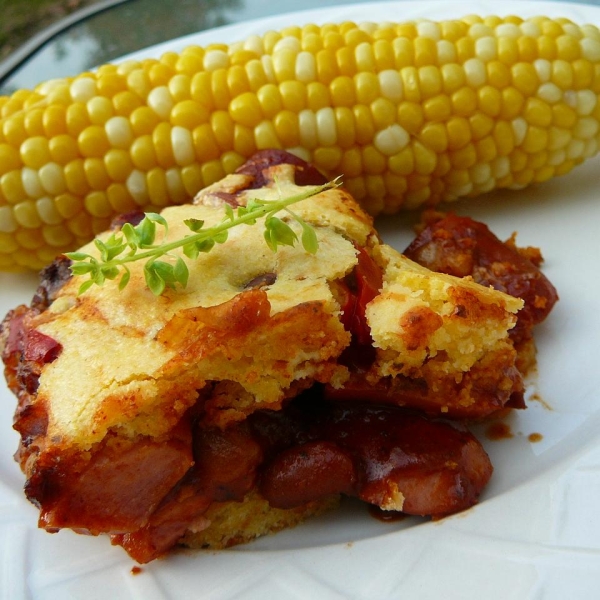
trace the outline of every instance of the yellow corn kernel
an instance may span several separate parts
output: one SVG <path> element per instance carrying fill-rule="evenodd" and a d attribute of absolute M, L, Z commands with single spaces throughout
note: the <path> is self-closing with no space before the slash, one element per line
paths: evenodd
<path fill-rule="evenodd" d="M 181 101 L 189 100 L 191 96 L 191 81 L 189 75 L 178 73 L 169 80 L 167 86 L 168 91 L 174 103 L 183 102 Z"/>
<path fill-rule="evenodd" d="M 406 101 L 401 103 L 398 107 L 397 114 L 397 121 L 410 135 L 416 135 L 420 130 L 424 122 L 423 109 L 420 104 Z"/>
<path fill-rule="evenodd" d="M 169 198 L 164 169 L 158 168 L 152 168 L 147 174 L 147 187 L 151 204 L 158 207 L 165 206 L 169 203 Z"/>
<path fill-rule="evenodd" d="M 156 166 L 157 162 L 151 135 L 144 135 L 135 139 L 131 145 L 130 150 L 130 156 L 136 168 L 146 171 Z"/>
<path fill-rule="evenodd" d="M 234 124 L 229 114 L 225 111 L 216 111 L 211 116 L 210 123 L 215 139 L 222 152 L 232 147 Z"/>
<path fill-rule="evenodd" d="M 42 136 L 45 134 L 44 129 L 44 108 L 36 108 L 25 113 L 25 130 L 28 136 L 34 136 L 38 135 Z"/>
<path fill-rule="evenodd" d="M 332 81 L 330 87 L 331 98 L 332 102 L 335 107 L 352 107 L 356 102 L 356 95 L 354 83 L 351 77 L 347 76 L 339 76 Z"/>
<path fill-rule="evenodd" d="M 201 166 L 201 171 L 202 179 L 204 183 L 204 187 L 210 185 L 218 181 L 223 178 L 224 174 L 223 168 L 219 159 L 214 161 L 210 161 Z"/>
<path fill-rule="evenodd" d="M 323 108 L 330 106 L 330 99 L 329 88 L 325 85 L 317 81 L 307 84 L 306 90 L 307 108 L 312 111 L 317 111 Z"/>
<path fill-rule="evenodd" d="M 133 163 L 128 152 L 125 150 L 117 148 L 111 148 L 103 158 L 107 174 L 112 181 L 117 182 L 124 182 L 134 167 Z"/>
<path fill-rule="evenodd" d="M 193 142 L 197 159 L 200 164 L 204 162 L 216 159 L 220 156 L 220 150 L 210 124 L 206 123 L 194 129 L 192 133 Z M 181 172 L 185 171 L 186 167 Z"/>
<path fill-rule="evenodd" d="M 138 136 L 150 134 L 154 128 L 160 121 L 159 116 L 151 109 L 147 106 L 140 106 L 132 112 L 129 119 L 131 126 L 131 128 L 135 136 Z"/>
<path fill-rule="evenodd" d="M 281 98 L 278 86 L 271 84 L 267 84 L 259 89 L 256 95 L 260 109 L 264 118 L 270 119 L 272 118 L 283 109 Z M 238 105 L 237 101 L 234 107 L 235 109 Z"/>
<path fill-rule="evenodd" d="M 482 86 L 477 92 L 478 100 L 478 107 L 481 112 L 491 117 L 496 117 L 500 114 L 502 107 L 502 97 L 500 92 L 497 88 L 490 85 Z"/>
<path fill-rule="evenodd" d="M 91 125 L 82 131 L 77 138 L 78 148 L 81 155 L 85 157 L 102 157 L 111 148 L 104 127 L 97 125 Z"/>
<path fill-rule="evenodd" d="M 12 146 L 16 149 L 18 149 L 23 141 L 28 138 L 24 123 L 24 114 L 20 113 L 13 116 L 9 119 L 3 122 L 1 130 L 4 141 Z"/>
<path fill-rule="evenodd" d="M 254 139 L 257 150 L 265 150 L 271 148 L 281 148 L 281 144 L 277 136 L 277 133 L 271 121 L 264 120 L 254 128 Z M 313 145 L 318 143 L 316 136 Z"/>
<path fill-rule="evenodd" d="M 94 190 L 105 190 L 110 183 L 111 182 L 102 158 L 86 158 L 83 162 L 83 169 L 88 185 Z"/>
<path fill-rule="evenodd" d="M 90 122 L 95 125 L 104 125 L 105 122 L 113 116 L 114 112 L 113 104 L 108 98 L 101 96 L 95 96 L 86 103 L 87 112 L 90 118 Z"/>
<path fill-rule="evenodd" d="M 107 199 L 114 212 L 121 214 L 133 211 L 136 207 L 135 203 L 126 188 L 124 184 L 118 183 L 111 183 L 107 189 L 106 194 Z"/>
<path fill-rule="evenodd" d="M 115 70 L 111 71 L 107 71 L 104 67 L 111 66 L 114 65 L 105 65 L 98 70 L 97 91 L 99 95 L 109 98 L 113 97 L 124 90 L 124 83 L 122 79 Z"/>
<path fill-rule="evenodd" d="M 297 113 L 307 107 L 306 88 L 303 83 L 296 81 L 286 81 L 279 84 L 279 89 L 282 102 L 284 109 Z"/>
<path fill-rule="evenodd" d="M 43 123 L 44 135 L 49 138 L 59 135 L 67 133 L 66 116 L 66 107 L 62 105 L 52 105 L 45 108 L 43 112 Z"/>
<path fill-rule="evenodd" d="M 84 200 L 84 205 L 87 212 L 93 217 L 107 217 L 112 214 L 112 209 L 105 193 L 101 191 L 96 190 L 87 194 Z M 93 224 L 93 230 L 95 228 Z"/>
<path fill-rule="evenodd" d="M 286 148 L 290 148 L 299 144 L 299 133 L 298 114 L 290 110 L 283 110 L 274 117 L 273 124 L 277 139 L 281 142 L 282 146 Z M 243 156 L 247 156 L 247 152 L 237 152 Z M 236 147 L 236 143 L 234 141 L 234 148 Z"/>
<path fill-rule="evenodd" d="M 24 188 L 20 172 L 17 170 L 11 170 L 0 176 L 0 197 L 2 197 L 10 204 L 16 204 L 26 199 L 27 199 L 27 194 Z"/>
<path fill-rule="evenodd" d="M 473 88 L 467 87 L 463 87 L 455 92 L 449 97 L 452 105 L 452 109 L 454 116 L 467 117 L 472 115 L 477 110 L 478 102 L 477 92 Z"/>
<path fill-rule="evenodd" d="M 224 173 L 229 173 L 233 172 L 239 168 L 245 161 L 244 157 L 233 151 L 229 151 L 222 154 L 221 158 L 221 162 Z"/>
<path fill-rule="evenodd" d="M 503 120 L 509 120 L 513 119 L 521 113 L 525 101 L 523 95 L 515 87 L 509 87 L 502 90 L 502 109 L 499 117 Z"/>
<path fill-rule="evenodd" d="M 236 153 L 245 157 L 250 156 L 257 151 L 254 139 L 254 133 L 250 128 L 237 124 L 234 127 L 233 142 L 233 148 Z M 283 111 L 275 117 L 274 123 L 277 134 L 282 141 L 289 138 L 285 137 L 290 135 L 290 139 L 295 139 L 298 144 L 298 132 L 297 115 L 293 115 L 294 123 L 286 118 L 286 111 Z M 194 140 L 194 146 L 197 144 Z"/>
<path fill-rule="evenodd" d="M 420 141 L 427 147 L 439 154 L 440 154 L 446 151 L 448 146 L 448 133 L 446 128 L 443 123 L 427 123 L 422 129 L 419 135 Z"/>
<path fill-rule="evenodd" d="M 449 118 L 452 114 L 452 105 L 451 101 L 447 96 L 440 94 L 423 102 L 423 112 L 426 121 L 435 122 L 442 122 Z"/>
<path fill-rule="evenodd" d="M 447 122 L 446 126 L 448 134 L 448 146 L 449 150 L 455 150 L 465 147 L 471 140 L 471 128 L 468 121 L 466 119 L 459 117 L 453 117 Z"/>
<path fill-rule="evenodd" d="M 152 142 L 157 164 L 161 167 L 165 169 L 172 167 L 175 163 L 172 134 L 172 128 L 170 124 L 165 122 L 161 122 L 155 127 L 152 133 Z M 192 155 L 190 162 L 195 159 Z"/>
<path fill-rule="evenodd" d="M 8 144 L 4 143 L 0 145 L 0 175 L 4 174 L 17 169 L 21 167 L 22 156 L 17 149 Z M 34 158 L 31 155 L 30 160 Z M 35 152 L 32 148 L 31 152 Z"/>

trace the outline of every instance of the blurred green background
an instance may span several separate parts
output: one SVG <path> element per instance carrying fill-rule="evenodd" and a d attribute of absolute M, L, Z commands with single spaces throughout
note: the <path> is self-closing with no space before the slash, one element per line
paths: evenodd
<path fill-rule="evenodd" d="M 97 3 L 100 0 L 0 0 L 0 61 L 36 33 L 80 8 Z"/>

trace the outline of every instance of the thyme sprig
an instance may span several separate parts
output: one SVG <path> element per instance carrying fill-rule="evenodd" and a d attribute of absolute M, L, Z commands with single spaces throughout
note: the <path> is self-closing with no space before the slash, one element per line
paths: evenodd
<path fill-rule="evenodd" d="M 339 178 L 320 186 L 307 186 L 304 192 L 288 197 L 275 200 L 251 199 L 246 206 L 240 206 L 235 210 L 226 204 L 224 220 L 212 227 L 205 227 L 205 221 L 197 219 L 186 219 L 184 223 L 192 233 L 176 240 L 167 241 L 168 223 L 159 213 L 147 213 L 138 225 L 124 224 L 120 232 L 112 233 L 105 241 L 98 238 L 94 240 L 99 256 L 79 251 L 65 254 L 72 262 L 70 269 L 75 276 L 88 276 L 79 289 L 80 295 L 94 285 L 102 286 L 106 280 L 119 279 L 118 289 L 122 290 L 129 282 L 132 273 L 127 264 L 145 259 L 144 272 L 146 285 L 158 297 L 168 288 L 175 289 L 178 284 L 185 289 L 189 276 L 189 269 L 183 257 L 172 252 L 181 248 L 184 255 L 193 261 L 201 253 L 210 252 L 215 245 L 224 243 L 228 237 L 229 230 L 242 224 L 253 225 L 264 216 L 264 240 L 274 253 L 280 245 L 294 246 L 298 241 L 297 233 L 277 214 L 284 210 L 301 228 L 301 243 L 306 251 L 313 254 L 319 249 L 315 230 L 298 215 L 289 209 L 290 206 L 328 189 L 338 187 L 341 183 Z M 164 234 L 160 243 L 155 243 L 158 226 L 162 227 Z"/>

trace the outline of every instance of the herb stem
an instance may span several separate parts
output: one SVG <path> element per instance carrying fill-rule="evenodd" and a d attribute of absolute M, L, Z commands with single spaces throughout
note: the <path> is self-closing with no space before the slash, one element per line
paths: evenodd
<path fill-rule="evenodd" d="M 80 288 L 81 294 L 93 284 L 102 285 L 106 279 L 115 279 L 122 273 L 119 290 L 128 284 L 130 273 L 126 264 L 146 259 L 144 271 L 147 284 L 156 295 L 160 295 L 166 287 L 174 288 L 176 284 L 186 286 L 189 272 L 183 258 L 174 256 L 171 252 L 181 247 L 188 258 L 196 258 L 200 252 L 209 252 L 215 244 L 226 241 L 228 230 L 238 225 L 256 223 L 257 219 L 266 217 L 264 234 L 266 242 L 274 252 L 278 245 L 294 245 L 298 238 L 289 226 L 275 216 L 280 211 L 285 210 L 302 228 L 302 244 L 308 252 L 315 253 L 319 245 L 313 228 L 287 207 L 293 204 L 340 185 L 339 178 L 319 186 L 306 186 L 301 192 L 289 197 L 276 200 L 250 199 L 245 206 L 238 207 L 237 214 L 227 204 L 223 221 L 214 226 L 203 229 L 204 221 L 192 218 L 185 221 L 192 234 L 173 241 L 154 244 L 156 224 L 164 226 L 164 237 L 168 236 L 168 225 L 166 220 L 158 214 L 148 213 L 137 226 L 125 225 L 120 234 L 113 234 L 105 241 L 96 238 L 95 243 L 100 252 L 100 258 L 81 252 L 72 252 L 65 255 L 72 260 L 71 269 L 74 275 L 88 275 L 89 279 Z M 157 260 L 167 254 L 173 261 L 165 262 Z"/>
<path fill-rule="evenodd" d="M 277 212 L 308 197 L 305 191 L 303 193 L 288 197 L 284 200 L 270 201 L 259 201 L 263 205 L 237 218 L 233 222 L 225 221 L 217 225 L 189 236 L 153 247 L 144 252 L 136 253 L 126 257 L 105 262 L 104 265 L 108 267 L 120 265 L 126 263 L 164 255 L 191 242 L 202 241 L 212 238 L 234 226 L 252 222 L 273 212 Z M 329 182 L 310 191 L 311 196 L 336 186 L 335 182 Z M 297 220 L 302 220 L 294 215 Z"/>

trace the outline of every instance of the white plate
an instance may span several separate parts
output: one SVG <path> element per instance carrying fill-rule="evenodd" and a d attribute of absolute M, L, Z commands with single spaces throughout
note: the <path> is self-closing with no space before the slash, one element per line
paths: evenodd
<path fill-rule="evenodd" d="M 10 428 L 15 400 L 2 383 L 0 390 L 0 599 L 109 598 L 177 599 L 202 598 L 219 600 L 258 598 L 380 599 L 387 598 L 479 600 L 597 598 L 600 578 L 600 521 L 596 516 L 600 491 L 600 319 L 598 315 L 600 203 L 597 188 L 599 163 L 597 158 L 564 177 L 518 193 L 495 193 L 485 198 L 456 205 L 457 211 L 484 220 L 503 239 L 518 228 L 520 244 L 540 246 L 546 258 L 545 270 L 560 292 L 561 299 L 548 321 L 537 332 L 540 374 L 528 389 L 551 408 L 532 398 L 529 408 L 509 418 L 514 438 L 495 442 L 484 441 L 495 466 L 495 475 L 480 504 L 467 512 L 436 523 L 412 520 L 386 525 L 372 519 L 362 507 L 349 502 L 341 511 L 252 544 L 219 553 L 181 553 L 143 567 L 141 575 L 131 575 L 132 562 L 120 548 L 111 547 L 107 539 L 78 536 L 66 530 L 53 536 L 36 529 L 37 512 L 22 496 L 23 477 L 11 457 L 17 445 L 17 436 Z M 143 54 L 155 55 L 193 43 L 233 40 L 290 24 L 346 20 L 404 20 L 419 16 L 438 18 L 476 13 L 565 15 L 579 22 L 600 23 L 600 10 L 580 4 L 510 2 L 398 2 L 358 5 L 285 15 L 203 33 L 146 50 Z M 0 313 L 29 298 L 35 286 L 35 277 L 0 273 Z M 404 217 L 384 219 L 378 224 L 387 241 L 402 249 L 411 235 Z M 542 433 L 542 442 L 529 443 L 529 433 Z"/>

